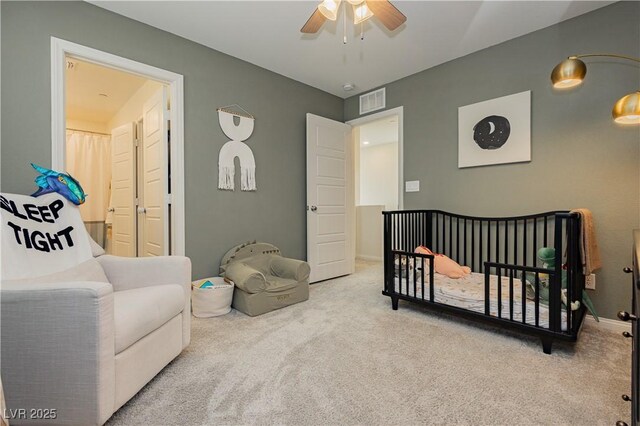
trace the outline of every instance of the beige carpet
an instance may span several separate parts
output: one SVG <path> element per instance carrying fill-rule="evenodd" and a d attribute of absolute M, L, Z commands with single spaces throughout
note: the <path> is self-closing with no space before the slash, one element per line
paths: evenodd
<path fill-rule="evenodd" d="M 472 424 L 476 425 L 539 424 L 611 425 L 620 419 L 629 421 L 629 406 L 619 396 L 629 390 L 630 341 L 616 334 L 586 323 L 577 345 L 555 344 L 552 356 L 543 354 L 539 340 L 442 315 L 401 302 L 399 311 L 392 311 L 389 298 L 381 296 L 382 270 L 380 265 L 360 263 L 355 275 L 312 285 L 310 301 L 255 318 L 233 311 L 226 316 L 209 319 L 193 319 L 191 346 L 110 419 L 109 425 L 302 424 Z"/>

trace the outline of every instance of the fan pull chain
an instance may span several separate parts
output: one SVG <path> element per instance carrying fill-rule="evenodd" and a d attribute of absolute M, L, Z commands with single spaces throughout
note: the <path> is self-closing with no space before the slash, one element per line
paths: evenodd
<path fill-rule="evenodd" d="M 364 26 L 363 28 L 364 23 L 362 22 L 360 23 L 361 27 L 361 41 L 365 40 L 364 39 Z"/>
<path fill-rule="evenodd" d="M 346 6 L 344 6 L 343 21 L 343 44 L 347 44 L 347 16 Z"/>

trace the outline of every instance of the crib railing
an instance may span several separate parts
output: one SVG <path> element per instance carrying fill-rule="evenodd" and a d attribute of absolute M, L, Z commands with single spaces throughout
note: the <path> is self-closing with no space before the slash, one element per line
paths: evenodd
<path fill-rule="evenodd" d="M 424 245 L 436 253 L 442 253 L 459 263 L 470 267 L 474 272 L 511 277 L 522 280 L 526 272 L 535 275 L 536 286 L 540 285 L 539 274 L 549 275 L 549 331 L 561 332 L 563 277 L 566 285 L 566 303 L 567 332 L 577 332 L 580 322 L 577 315 L 584 315 L 582 303 L 578 310 L 571 310 L 571 301 L 581 301 L 584 282 L 579 251 L 579 217 L 566 211 L 557 211 L 514 217 L 473 217 L 436 210 L 405 210 L 384 212 L 384 242 L 385 290 L 390 293 L 396 292 L 394 281 L 395 263 L 404 259 L 406 272 L 410 274 L 409 257 L 418 265 L 433 259 L 428 255 L 419 255 L 414 253 L 416 247 Z M 555 251 L 555 264 L 553 269 L 545 268 L 536 255 L 541 247 L 553 247 Z M 425 282 L 425 273 L 416 285 L 429 286 L 429 301 L 433 302 L 433 271 L 429 271 L 430 278 Z M 536 327 L 539 327 L 539 290 L 535 292 Z M 488 312 L 489 297 L 488 278 L 486 278 L 485 301 Z M 423 290 L 421 299 L 425 298 Z M 511 296 L 510 304 L 514 303 Z"/>

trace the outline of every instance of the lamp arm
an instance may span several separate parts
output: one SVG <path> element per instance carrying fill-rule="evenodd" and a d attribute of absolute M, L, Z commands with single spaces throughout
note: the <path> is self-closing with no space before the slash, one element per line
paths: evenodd
<path fill-rule="evenodd" d="M 569 59 L 575 59 L 589 57 L 610 57 L 615 58 L 624 59 L 640 63 L 640 58 L 637 58 L 629 56 L 616 54 L 580 54 L 582 55 L 577 55 L 569 56 Z"/>

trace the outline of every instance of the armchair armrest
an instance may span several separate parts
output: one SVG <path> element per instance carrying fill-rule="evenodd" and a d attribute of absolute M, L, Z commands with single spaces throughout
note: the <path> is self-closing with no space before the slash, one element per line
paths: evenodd
<path fill-rule="evenodd" d="M 234 282 L 237 287 L 250 294 L 262 292 L 266 289 L 266 277 L 259 271 L 241 262 L 233 262 L 227 266 L 225 273 L 225 277 Z"/>
<path fill-rule="evenodd" d="M 189 258 L 180 256 L 168 256 L 133 258 L 104 255 L 96 258 L 103 268 L 108 279 L 113 286 L 115 291 L 121 291 L 158 285 L 177 284 L 182 286 L 185 294 L 185 305 L 183 311 L 183 349 L 190 343 L 191 295 L 191 262 Z"/>
<path fill-rule="evenodd" d="M 3 283 L 0 291 L 1 317 L 0 356 L 2 360 L 1 371 L 7 408 L 28 410 L 33 408 L 56 409 L 56 417 L 49 422 L 57 424 L 103 424 L 110 416 L 114 410 L 115 362 L 113 290 L 111 284 L 96 282 L 70 282 L 34 284 L 33 283 Z"/>
<path fill-rule="evenodd" d="M 142 287 L 170 284 L 177 284 L 184 285 L 186 289 L 190 291 L 191 273 L 191 264 L 189 258 L 177 256 L 142 257 L 138 258 L 105 255 L 95 258 L 102 266 L 107 277 L 113 286 L 115 291 L 129 290 Z"/>
<path fill-rule="evenodd" d="M 270 264 L 270 268 L 273 275 L 284 278 L 293 279 L 299 282 L 307 280 L 310 274 L 310 267 L 307 262 L 294 259 L 286 258 L 279 256 L 274 256 Z"/>

